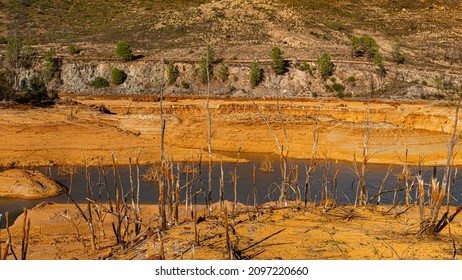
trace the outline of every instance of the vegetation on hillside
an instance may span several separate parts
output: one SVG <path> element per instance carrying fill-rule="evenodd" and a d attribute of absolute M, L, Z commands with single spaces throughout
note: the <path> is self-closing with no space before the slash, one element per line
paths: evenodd
<path fill-rule="evenodd" d="M 213 64 L 215 61 L 215 51 L 209 45 L 206 50 L 205 54 L 201 59 L 201 61 L 199 65 L 199 76 L 200 80 L 203 84 L 207 84 L 212 78 L 214 73 L 213 68 Z"/>
<path fill-rule="evenodd" d="M 125 73 L 116 67 L 112 69 L 111 74 L 111 80 L 113 84 L 118 85 L 122 84 L 124 82 L 125 78 Z"/>
<path fill-rule="evenodd" d="M 283 54 L 284 54 L 282 50 L 278 47 L 273 47 L 270 54 L 272 61 L 271 66 L 277 75 L 281 75 L 285 73 L 287 70 Z"/>
<path fill-rule="evenodd" d="M 317 59 L 317 63 L 320 75 L 322 79 L 326 79 L 332 75 L 334 71 L 335 67 L 334 63 L 332 62 L 330 57 L 329 54 L 325 53 L 324 53 Z"/>
<path fill-rule="evenodd" d="M 119 41 L 117 44 L 115 51 L 115 54 L 124 61 L 129 61 L 133 59 L 133 53 L 131 47 L 127 41 Z"/>
<path fill-rule="evenodd" d="M 109 83 L 105 78 L 99 76 L 97 77 L 91 81 L 90 86 L 91 86 L 95 88 L 102 88 L 109 87 L 110 84 Z"/>
<path fill-rule="evenodd" d="M 260 52 L 260 57 L 266 54 L 267 43 L 302 46 L 314 41 L 310 48 L 298 49 L 313 55 L 324 51 L 332 53 L 336 49 L 346 58 L 349 38 L 361 34 L 372 34 L 391 47 L 394 40 L 400 40 L 402 50 L 412 50 L 416 58 L 407 58 L 406 63 L 428 64 L 446 62 L 450 64 L 462 64 L 461 51 L 457 44 L 462 39 L 456 29 L 460 22 L 461 7 L 457 1 L 431 0 L 415 1 L 394 1 L 376 0 L 363 2 L 315 0 L 311 1 L 280 0 L 264 1 L 254 1 L 250 4 L 244 1 L 179 0 L 123 1 L 82 0 L 77 4 L 72 1 L 57 0 L 53 1 L 35 0 L 37 1 L 7 1 L 3 7 L 5 23 L 0 28 L 0 36 L 6 38 L 16 35 L 28 44 L 47 43 L 56 43 L 65 45 L 86 43 L 106 45 L 123 40 L 131 41 L 134 49 L 153 50 L 164 49 L 189 48 L 193 49 L 211 43 L 215 46 L 223 46 L 231 50 L 231 56 L 243 45 L 253 53 Z M 388 60 L 393 55 L 383 53 L 383 59 Z M 111 53 L 110 49 L 99 48 L 102 53 Z M 299 38 L 300 42 L 291 42 L 292 38 Z M 427 32 L 433 35 L 426 37 Z"/>
<path fill-rule="evenodd" d="M 251 64 L 250 75 L 250 83 L 253 89 L 254 88 L 256 87 L 262 82 L 263 78 L 263 71 L 257 61 L 254 61 L 252 65 Z"/>

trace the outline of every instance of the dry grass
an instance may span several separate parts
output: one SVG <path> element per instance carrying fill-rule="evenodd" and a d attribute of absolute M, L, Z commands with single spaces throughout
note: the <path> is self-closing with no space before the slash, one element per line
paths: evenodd
<path fill-rule="evenodd" d="M 47 1 L 8 1 L 5 5 L 4 30 L 0 30 L 0 35 L 7 35 L 8 30 L 19 30 L 23 38 L 33 44 L 40 43 L 58 43 L 65 44 L 64 50 L 69 43 L 79 43 L 98 46 L 94 51 L 112 54 L 113 50 L 112 44 L 119 40 L 126 40 L 132 43 L 136 49 L 144 51 L 175 49 L 188 49 L 183 53 L 191 55 L 189 48 L 194 53 L 201 46 L 208 44 L 228 47 L 222 51 L 229 57 L 244 55 L 240 47 L 253 48 L 252 55 L 267 56 L 270 44 L 281 44 L 287 48 L 295 49 L 293 56 L 300 55 L 300 48 L 308 48 L 312 57 L 326 50 L 333 53 L 334 57 L 349 57 L 349 36 L 354 35 L 373 35 L 378 41 L 385 58 L 390 57 L 391 47 L 396 39 L 400 40 L 408 63 L 420 64 L 441 61 L 447 64 L 460 64 L 462 57 L 457 44 L 460 40 L 460 4 L 456 1 L 392 1 L 378 0 L 363 2 L 318 0 L 314 1 L 277 0 L 240 1 L 230 0 L 216 1 L 202 0 L 186 1 L 182 0 L 162 1 L 92 1 L 86 0 L 75 2 L 62 0 L 51 3 Z"/>

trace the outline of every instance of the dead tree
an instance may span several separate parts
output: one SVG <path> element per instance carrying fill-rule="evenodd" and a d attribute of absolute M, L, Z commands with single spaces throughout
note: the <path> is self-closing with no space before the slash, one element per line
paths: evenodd
<path fill-rule="evenodd" d="M 209 166 L 209 180 L 207 198 L 206 202 L 209 210 L 209 215 L 213 215 L 212 204 L 212 155 L 213 157 L 212 150 L 212 144 L 211 140 L 212 136 L 211 128 L 211 124 L 210 99 L 210 60 L 211 52 L 210 48 L 207 48 L 206 55 L 206 64 L 207 86 L 207 98 L 206 102 L 207 120 L 207 134 L 208 144 Z"/>
<path fill-rule="evenodd" d="M 318 113 L 317 113 L 314 118 L 313 133 L 313 142 L 311 152 L 311 156 L 310 163 L 308 167 L 305 164 L 305 172 L 306 176 L 305 180 L 304 197 L 304 207 L 306 208 L 309 200 L 310 200 L 311 185 L 310 180 L 311 173 L 315 170 L 317 163 L 317 156 L 319 137 L 319 131 L 318 124 L 319 120 Z"/>
<path fill-rule="evenodd" d="M 289 152 L 289 146 L 288 137 L 285 126 L 279 106 L 279 100 L 277 103 L 278 111 L 278 115 L 282 125 L 286 143 L 286 150 L 280 142 L 278 138 L 269 124 L 267 119 L 259 109 L 255 102 L 256 101 L 252 101 L 257 111 L 262 118 L 269 131 L 272 135 L 275 141 L 278 148 L 277 152 L 280 160 L 280 165 L 282 181 L 280 187 L 279 206 L 286 205 L 287 203 L 286 198 L 286 194 L 288 182 L 288 177 L 287 160 Z"/>
<path fill-rule="evenodd" d="M 234 194 L 233 208 L 232 211 L 233 215 L 236 214 L 237 206 L 237 184 L 238 178 L 237 176 L 238 168 L 240 153 L 240 147 L 238 150 L 236 162 L 234 172 L 233 178 Z"/>
<path fill-rule="evenodd" d="M 164 59 L 162 58 L 161 62 L 162 62 L 160 90 L 160 100 L 159 104 L 160 108 L 160 130 L 161 136 L 160 147 L 161 167 L 159 179 L 159 205 L 160 229 L 166 229 L 167 227 L 165 207 L 165 170 L 166 172 L 164 149 L 165 122 L 163 118 L 163 109 L 162 104 L 163 98 L 164 76 Z"/>
<path fill-rule="evenodd" d="M 370 104 L 368 101 L 368 111 L 366 116 L 364 130 L 362 146 L 362 160 L 360 169 L 358 169 L 356 157 L 354 153 L 354 161 L 353 163 L 354 167 L 354 171 L 358 179 L 357 189 L 356 193 L 355 206 L 360 205 L 358 206 L 367 205 L 367 197 L 368 197 L 365 177 L 367 168 L 367 164 L 370 157 L 369 154 L 369 150 L 368 146 L 370 137 Z"/>
<path fill-rule="evenodd" d="M 458 207 L 455 212 L 449 216 L 451 197 L 451 178 L 454 174 L 452 173 L 454 152 L 455 147 L 462 134 L 462 131 L 457 132 L 458 128 L 458 124 L 459 112 L 461 100 L 459 99 L 455 113 L 453 128 L 451 135 L 451 137 L 448 142 L 448 149 L 446 163 L 441 184 L 434 177 L 432 180 L 431 193 L 429 198 L 430 216 L 421 223 L 421 228 L 420 233 L 426 232 L 428 234 L 434 234 L 438 233 L 446 227 L 462 209 L 462 207 Z M 447 207 L 446 211 L 440 219 L 438 220 L 441 207 L 446 195 L 447 202 L 446 200 Z M 423 211 L 421 208 L 421 216 Z M 420 197 L 422 197 L 421 193 Z"/>

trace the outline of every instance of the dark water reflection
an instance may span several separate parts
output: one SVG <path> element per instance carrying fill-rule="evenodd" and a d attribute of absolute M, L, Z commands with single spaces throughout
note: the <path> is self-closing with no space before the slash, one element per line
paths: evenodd
<path fill-rule="evenodd" d="M 245 155 L 251 162 L 238 164 L 238 181 L 237 190 L 239 202 L 245 204 L 253 204 L 253 188 L 252 171 L 254 164 L 257 168 L 256 177 L 256 184 L 257 202 L 260 204 L 271 201 L 276 201 L 279 196 L 279 186 L 281 182 L 281 175 L 278 158 L 272 158 L 274 170 L 272 173 L 259 171 L 260 163 L 264 156 L 250 155 Z M 354 203 L 357 183 L 357 178 L 353 170 L 353 164 L 345 162 L 339 162 L 339 167 L 337 179 L 337 197 L 340 204 L 349 204 Z M 328 161 L 318 163 L 316 170 L 311 175 L 311 191 L 308 196 L 310 201 L 319 202 L 323 197 L 323 185 L 327 179 L 329 191 L 333 189 L 332 182 L 335 170 L 335 162 Z M 105 202 L 107 198 L 107 192 L 113 200 L 114 188 L 114 176 L 112 167 L 105 167 L 106 177 L 102 176 L 101 171 L 96 168 L 90 168 L 90 180 L 93 191 L 93 199 Z M 39 200 L 0 199 L 0 213 L 10 212 L 10 223 L 22 212 L 23 208 L 31 208 L 41 202 L 48 201 L 59 203 L 67 203 L 69 198 L 65 195 L 52 198 Z M 378 192 L 389 166 L 385 165 L 369 164 L 366 176 L 366 180 L 369 198 L 374 197 Z M 85 172 L 84 168 L 78 168 L 78 173 L 73 176 L 71 194 L 77 202 L 85 202 L 87 198 Z M 158 202 L 158 186 L 154 183 L 140 180 L 140 202 L 145 204 Z M 234 200 L 232 173 L 234 173 L 235 163 L 223 163 L 225 183 L 225 200 Z M 298 183 L 303 200 L 304 198 L 305 166 L 309 165 L 309 161 L 288 159 L 289 166 L 299 165 L 299 176 Z M 208 187 L 208 163 L 202 163 L 200 177 L 193 185 L 193 192 L 201 189 L 205 191 Z M 402 167 L 394 166 L 383 186 L 383 190 L 392 190 L 397 188 L 397 175 L 401 173 Z M 218 201 L 218 194 L 220 170 L 220 164 L 214 161 L 213 170 L 213 201 Z M 129 193 L 130 187 L 129 170 L 128 166 L 121 166 L 120 170 L 124 192 Z M 381 204 L 391 204 L 395 198 L 401 204 L 404 200 L 404 196 L 401 192 L 394 198 L 395 192 L 390 192 L 381 196 Z M 71 176 L 58 176 L 58 167 L 52 167 L 51 172 L 54 179 L 69 187 L 71 186 Z M 459 205 L 462 198 L 460 184 L 461 179 L 459 175 L 455 183 L 456 187 L 452 204 Z M 434 168 L 425 167 L 421 169 L 425 182 L 429 182 Z M 205 203 L 205 195 L 201 194 L 197 196 L 197 203 Z M 150 166 L 140 166 L 140 174 L 144 174 Z M 439 168 L 436 173 L 441 180 L 443 169 Z M 412 176 L 417 173 L 418 167 L 411 167 Z M 294 192 L 290 191 L 289 199 L 295 199 Z M 181 198 L 185 199 L 185 187 L 181 192 Z M 185 175 L 182 175 L 181 184 L 185 184 Z M 42 172 L 46 172 L 45 168 L 36 168 Z M 1 222 L 3 228 L 5 221 L 4 216 Z M 411 196 L 415 198 L 415 190 Z M 130 194 L 126 197 L 130 202 Z M 377 203 L 376 199 L 370 203 Z"/>

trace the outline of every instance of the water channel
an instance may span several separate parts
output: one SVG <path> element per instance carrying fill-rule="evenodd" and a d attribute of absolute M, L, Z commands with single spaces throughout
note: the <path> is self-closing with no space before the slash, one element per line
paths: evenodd
<path fill-rule="evenodd" d="M 238 164 L 237 198 L 240 203 L 249 205 L 253 204 L 253 166 L 256 165 L 256 200 L 259 205 L 271 201 L 277 201 L 280 193 L 279 188 L 281 181 L 281 172 L 278 158 L 251 154 L 240 157 L 251 161 Z M 393 166 L 386 180 L 384 181 L 389 165 L 370 164 L 367 166 L 366 181 L 369 199 L 374 197 L 378 193 L 383 180 L 383 191 L 392 190 L 399 188 L 397 179 L 402 170 L 402 166 Z M 333 181 L 335 170 L 335 162 L 329 161 L 320 161 L 311 175 L 311 189 L 308 195 L 309 201 L 319 203 L 323 197 L 326 181 L 329 192 L 333 192 Z M 335 184 L 338 203 L 342 205 L 354 203 L 357 185 L 357 177 L 350 162 L 339 162 L 337 179 Z M 60 196 L 41 200 L 29 200 L 0 198 L 0 214 L 2 214 L 1 227 L 5 226 L 5 212 L 9 212 L 10 224 L 26 208 L 31 208 L 42 202 L 68 203 L 68 198 L 65 194 Z M 99 168 L 93 167 L 89 169 L 91 186 L 93 190 L 93 199 L 105 202 L 107 195 L 106 190 L 113 196 L 114 183 L 113 168 L 109 166 L 104 168 L 106 175 L 104 179 Z M 86 188 L 85 168 L 80 166 L 72 177 L 71 195 L 79 203 L 86 202 L 87 193 Z M 140 180 L 140 204 L 156 204 L 158 200 L 158 189 L 157 184 L 150 181 Z M 203 162 L 200 168 L 201 172 L 198 180 L 192 185 L 193 193 L 201 189 L 205 191 L 196 197 L 196 203 L 205 204 L 205 192 L 208 187 L 208 162 Z M 223 163 L 225 188 L 225 199 L 233 202 L 234 196 L 232 176 L 236 163 Z M 288 166 L 298 165 L 299 172 L 298 181 L 302 200 L 304 199 L 305 167 L 309 165 L 309 160 L 288 159 Z M 58 175 L 59 171 L 58 167 L 47 168 L 39 167 L 34 168 L 44 173 L 50 173 L 54 179 L 68 187 L 71 187 L 71 175 Z M 219 179 L 221 174 L 219 162 L 214 162 L 212 182 L 213 188 L 212 198 L 214 202 L 218 200 Z M 391 191 L 381 195 L 380 204 L 390 204 L 394 201 L 404 203 L 404 193 Z M 419 169 L 426 183 L 429 183 L 433 172 L 433 167 L 422 167 L 410 166 L 411 175 L 416 175 Z M 462 200 L 461 175 L 455 179 L 455 189 L 451 203 L 458 206 Z M 120 171 L 124 192 L 129 193 L 130 185 L 129 166 L 121 166 Z M 264 172 L 260 170 L 262 160 L 271 160 L 273 165 L 274 172 Z M 140 174 L 144 174 L 152 166 L 140 166 Z M 437 168 L 437 177 L 441 179 L 444 168 Z M 181 195 L 183 201 L 186 196 L 186 188 L 182 188 Z M 295 199 L 295 193 L 290 190 L 288 199 Z M 185 175 L 181 174 L 181 184 L 185 184 Z M 415 189 L 412 190 L 412 201 L 416 196 Z M 371 203 L 377 204 L 377 198 L 373 198 Z M 199 164 L 195 162 L 195 167 L 199 170 Z M 117 179 L 119 186 L 121 182 Z"/>

